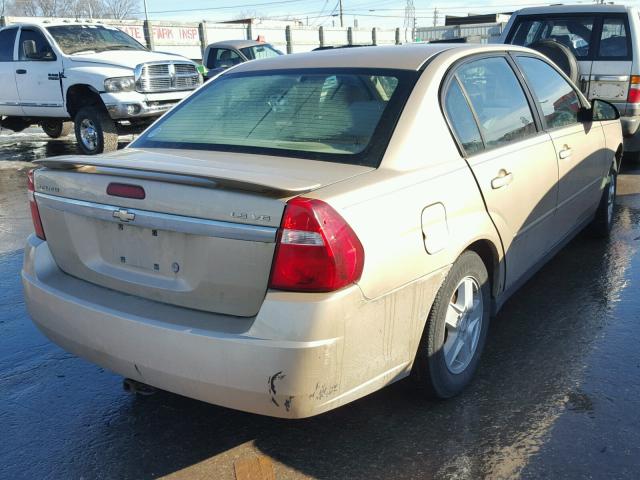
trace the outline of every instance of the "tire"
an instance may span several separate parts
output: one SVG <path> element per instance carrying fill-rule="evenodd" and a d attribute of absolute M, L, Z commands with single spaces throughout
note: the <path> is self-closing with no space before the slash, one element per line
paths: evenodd
<path fill-rule="evenodd" d="M 75 133 L 79 148 L 83 154 L 92 155 L 117 150 L 118 142 L 118 135 L 115 123 L 109 116 L 106 111 L 97 107 L 84 107 L 78 111 L 74 119 Z"/>
<path fill-rule="evenodd" d="M 528 46 L 546 56 L 556 64 L 571 80 L 574 84 L 578 84 L 579 68 L 577 60 L 570 48 L 554 40 L 543 40 Z"/>
<path fill-rule="evenodd" d="M 481 258 L 474 251 L 466 251 L 456 260 L 437 294 L 429 315 L 416 357 L 414 368 L 414 378 L 419 388 L 429 396 L 443 399 L 453 397 L 462 391 L 472 380 L 485 344 L 490 318 L 491 289 L 487 270 Z M 465 296 L 460 294 L 469 291 L 469 287 L 473 293 L 465 311 L 461 312 Z M 473 319 L 479 321 L 473 329 Z M 475 305 L 475 308 L 468 309 L 468 305 Z M 454 320 L 457 324 L 457 328 L 453 327 Z M 466 345 L 472 346 L 467 351 Z M 457 348 L 461 341 L 463 346 Z"/>
<path fill-rule="evenodd" d="M 73 129 L 73 122 L 69 121 L 55 120 L 46 120 L 41 123 L 41 127 L 46 134 L 51 138 L 55 139 L 69 135 Z"/>
<path fill-rule="evenodd" d="M 597 238 L 607 238 L 611 231 L 613 223 L 613 213 L 617 190 L 617 172 L 613 164 L 609 170 L 608 182 L 604 190 L 595 216 L 590 226 L 590 233 Z"/>

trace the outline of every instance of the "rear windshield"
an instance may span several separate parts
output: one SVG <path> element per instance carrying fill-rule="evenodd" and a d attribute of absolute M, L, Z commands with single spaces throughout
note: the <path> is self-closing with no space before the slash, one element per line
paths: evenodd
<path fill-rule="evenodd" d="M 561 16 L 556 18 L 550 17 L 536 17 L 532 18 L 522 17 L 518 19 L 514 29 L 514 33 L 510 39 L 510 43 L 523 46 L 528 46 L 543 40 L 554 40 L 568 47 L 577 58 L 589 57 L 592 42 L 595 40 L 592 36 L 595 20 L 594 16 Z"/>
<path fill-rule="evenodd" d="M 254 72 L 238 74 L 225 74 L 204 87 L 161 119 L 149 130 L 131 145 L 135 148 L 159 148 L 215 150 L 270 154 L 374 166 L 379 164 L 396 122 L 419 72 L 388 70 L 336 69 L 309 70 Z"/>

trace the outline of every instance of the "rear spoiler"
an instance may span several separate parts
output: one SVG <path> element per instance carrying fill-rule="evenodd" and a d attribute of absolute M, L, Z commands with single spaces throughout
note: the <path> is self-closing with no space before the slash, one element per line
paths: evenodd
<path fill-rule="evenodd" d="M 162 168 L 157 162 L 153 164 L 153 168 L 143 162 L 136 164 L 128 161 L 124 167 L 109 157 L 82 158 L 81 162 L 77 157 L 57 157 L 34 160 L 33 163 L 53 170 L 72 170 L 81 173 L 99 174 L 188 185 L 209 188 L 222 188 L 234 190 L 241 190 L 274 196 L 285 197 L 303 194 L 320 187 L 321 183 L 312 183 L 307 180 L 289 177 L 251 173 L 215 168 L 196 168 L 189 166 L 181 166 L 183 172 L 175 173 L 175 165 L 167 164 L 167 168 Z"/>

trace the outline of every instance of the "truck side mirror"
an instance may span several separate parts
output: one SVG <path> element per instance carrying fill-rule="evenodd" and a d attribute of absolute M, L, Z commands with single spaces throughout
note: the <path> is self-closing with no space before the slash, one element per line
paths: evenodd
<path fill-rule="evenodd" d="M 36 60 L 40 59 L 37 51 L 36 44 L 34 40 L 26 40 L 22 42 L 23 53 L 25 57 L 29 59 Z"/>

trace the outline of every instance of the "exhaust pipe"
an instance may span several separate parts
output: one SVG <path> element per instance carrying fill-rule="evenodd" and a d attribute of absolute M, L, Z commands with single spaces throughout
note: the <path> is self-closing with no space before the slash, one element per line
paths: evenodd
<path fill-rule="evenodd" d="M 124 378 L 123 381 L 123 388 L 126 392 L 134 394 L 145 396 L 149 396 L 155 394 L 158 390 L 154 387 L 130 378 Z"/>

